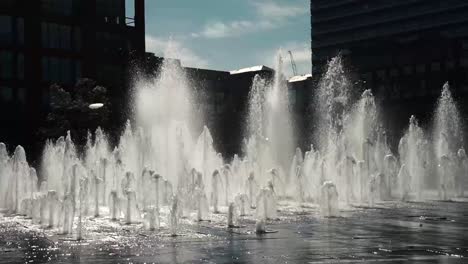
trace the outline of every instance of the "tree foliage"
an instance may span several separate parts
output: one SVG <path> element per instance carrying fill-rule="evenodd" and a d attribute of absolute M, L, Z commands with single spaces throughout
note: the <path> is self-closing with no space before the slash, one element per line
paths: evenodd
<path fill-rule="evenodd" d="M 44 125 L 39 130 L 39 137 L 43 140 L 50 138 L 57 138 L 66 135 L 66 131 L 70 131 L 75 141 L 82 143 L 85 141 L 88 130 L 94 131 L 99 126 L 106 128 L 109 127 L 111 111 L 110 99 L 106 88 L 98 85 L 93 80 L 87 79 L 80 79 L 72 89 L 66 89 L 58 85 L 52 85 L 50 88 L 50 105 Z M 90 109 L 89 105 L 95 103 L 101 103 L 105 105 L 99 109 Z"/>

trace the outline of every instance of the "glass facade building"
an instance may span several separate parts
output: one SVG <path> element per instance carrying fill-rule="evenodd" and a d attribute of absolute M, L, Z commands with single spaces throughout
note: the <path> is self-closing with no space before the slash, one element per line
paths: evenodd
<path fill-rule="evenodd" d="M 318 76 L 325 70 L 327 60 L 339 53 L 344 57 L 351 76 L 358 83 L 366 88 L 370 88 L 388 111 L 388 123 L 397 128 L 393 131 L 400 131 L 407 125 L 410 114 L 414 114 L 423 121 L 430 121 L 436 100 L 440 93 L 443 84 L 448 81 L 459 101 L 467 98 L 468 90 L 468 2 L 463 0 L 311 0 L 312 54 L 312 72 Z"/>
<path fill-rule="evenodd" d="M 29 144 L 23 139 L 34 140 L 34 131 L 48 106 L 49 87 L 53 84 L 59 84 L 67 89 L 72 88 L 79 78 L 91 78 L 107 88 L 113 98 L 121 98 L 126 89 L 127 79 L 127 68 L 130 62 L 145 58 L 144 0 L 132 0 L 134 17 L 130 18 L 126 17 L 126 0 L 0 0 L 0 121 L 3 127 L 9 127 L 0 132 L 0 141 L 6 141 L 15 144 Z"/>

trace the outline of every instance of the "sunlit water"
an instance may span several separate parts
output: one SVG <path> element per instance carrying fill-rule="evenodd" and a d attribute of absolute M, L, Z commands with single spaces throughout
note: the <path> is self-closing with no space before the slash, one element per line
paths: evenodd
<path fill-rule="evenodd" d="M 128 122 L 116 147 L 111 146 L 104 131 L 100 129 L 89 135 L 84 152 L 79 154 L 70 134 L 46 142 L 40 169 L 42 177 L 39 183 L 36 171 L 27 163 L 25 150 L 20 145 L 10 156 L 4 144 L 0 144 L 0 207 L 4 209 L 5 222 L 17 219 L 36 232 L 46 231 L 48 236 L 60 235 L 68 239 L 93 241 L 110 239 L 114 241 L 126 240 L 143 232 L 145 236 L 173 237 L 180 236 L 210 236 L 210 232 L 197 234 L 193 227 L 202 225 L 208 228 L 241 228 L 243 233 L 274 234 L 268 225 L 288 221 L 304 214 L 314 217 L 339 218 L 358 208 L 376 208 L 391 201 L 463 200 L 465 178 L 468 172 L 468 162 L 463 145 L 463 125 L 448 84 L 444 85 L 435 113 L 433 131 L 426 131 L 420 127 L 415 116 L 410 117 L 408 129 L 400 141 L 397 154 L 391 152 L 382 123 L 382 113 L 370 89 L 362 92 L 359 98 L 351 97 L 353 86 L 346 76 L 340 57 L 333 58 L 317 89 L 316 97 L 311 103 L 316 106 L 317 115 L 318 131 L 310 131 L 319 144 L 304 149 L 294 146 L 294 130 L 287 95 L 287 86 L 282 77 L 282 57 L 278 54 L 275 77 L 271 80 L 256 76 L 251 88 L 246 126 L 244 151 L 229 161 L 216 151 L 210 129 L 203 125 L 205 117 L 182 67 L 171 60 L 165 61 L 156 79 L 139 79 L 135 82 L 134 103 L 134 122 Z M 171 57 L 175 51 L 169 45 L 166 56 Z M 31 220 L 24 220 L 17 215 L 24 216 Z"/>

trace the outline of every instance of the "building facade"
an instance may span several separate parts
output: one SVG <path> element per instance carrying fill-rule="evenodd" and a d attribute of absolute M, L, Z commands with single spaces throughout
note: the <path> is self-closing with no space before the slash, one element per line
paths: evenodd
<path fill-rule="evenodd" d="M 125 89 L 124 85 L 129 61 L 143 58 L 145 51 L 144 0 L 134 0 L 134 17 L 127 18 L 125 0 L 1 0 L 0 5 L 0 119 L 2 126 L 9 128 L 0 130 L 0 141 L 5 141 L 11 144 L 29 144 L 28 140 L 34 140 L 34 131 L 42 118 L 48 103 L 48 92 L 51 84 L 58 84 L 64 87 L 72 87 L 79 78 L 91 78 L 109 89 L 111 95 L 116 99 L 124 93 Z"/>
<path fill-rule="evenodd" d="M 468 94 L 468 1 L 459 0 L 311 0 L 312 52 L 313 74 L 320 75 L 325 69 L 327 60 L 339 53 L 344 57 L 351 76 L 364 87 L 372 89 L 388 114 L 387 123 L 392 125 L 397 135 L 407 126 L 409 115 L 414 114 L 425 123 L 429 123 L 443 84 L 448 80 L 458 101 L 466 99 Z"/>

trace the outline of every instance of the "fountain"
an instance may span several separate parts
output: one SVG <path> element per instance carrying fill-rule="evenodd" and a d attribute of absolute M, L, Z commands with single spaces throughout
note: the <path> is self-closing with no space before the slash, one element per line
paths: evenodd
<path fill-rule="evenodd" d="M 436 170 L 437 180 L 439 188 L 439 198 L 445 200 L 453 198 L 456 194 L 455 186 L 459 184 L 463 186 L 464 182 L 455 182 L 455 168 L 452 167 L 455 162 L 457 150 L 463 146 L 463 126 L 461 117 L 456 104 L 452 96 L 450 89 L 449 84 L 445 83 L 443 87 L 441 95 L 437 103 L 437 107 L 435 111 L 433 133 L 435 158 L 439 168 Z"/>
<path fill-rule="evenodd" d="M 185 226 L 197 222 L 199 226 L 214 222 L 213 226 L 239 227 L 255 221 L 256 233 L 268 233 L 265 226 L 268 221 L 282 219 L 284 208 L 296 212 L 305 208 L 311 208 L 327 218 L 341 216 L 345 210 L 355 206 L 376 207 L 389 201 L 424 201 L 435 198 L 430 195 L 438 191 L 440 200 L 449 200 L 464 196 L 464 183 L 468 169 L 468 160 L 463 145 L 463 129 L 460 116 L 447 84 L 443 88 L 435 114 L 432 134 L 420 126 L 415 115 L 409 119 L 409 126 L 400 141 L 397 153 L 392 153 L 377 102 L 371 90 L 365 90 L 355 99 L 351 90 L 353 86 L 347 77 L 340 57 L 333 58 L 317 89 L 317 95 L 314 99 L 318 129 L 313 134 L 317 144 L 303 151 L 294 145 L 294 129 L 281 70 L 282 60 L 278 55 L 276 73 L 272 81 L 255 75 L 250 93 L 243 156 L 235 155 L 230 162 L 215 149 L 213 137 L 208 127 L 203 126 L 204 118 L 196 97 L 182 68 L 172 60 L 165 61 L 157 78 L 150 80 L 141 78 L 136 82 L 134 120 L 127 122 L 118 143 L 112 148 L 104 131 L 99 128 L 93 133 L 89 133 L 84 151 L 78 151 L 71 134 L 46 142 L 38 174 L 28 163 L 24 149 L 19 145 L 10 157 L 5 144 L 0 143 L 0 207 L 4 208 L 7 216 L 25 215 L 32 224 L 56 234 L 75 235 L 78 240 L 84 239 L 86 227 L 112 220 L 112 226 L 131 225 L 124 228 L 142 227 L 150 232 L 167 232 L 176 237 L 185 231 Z"/>
<path fill-rule="evenodd" d="M 321 190 L 321 198 L 320 205 L 321 213 L 323 216 L 330 217 L 334 217 L 339 216 L 338 195 L 337 189 L 335 185 L 335 184 L 330 181 L 327 181 L 323 183 Z"/>

